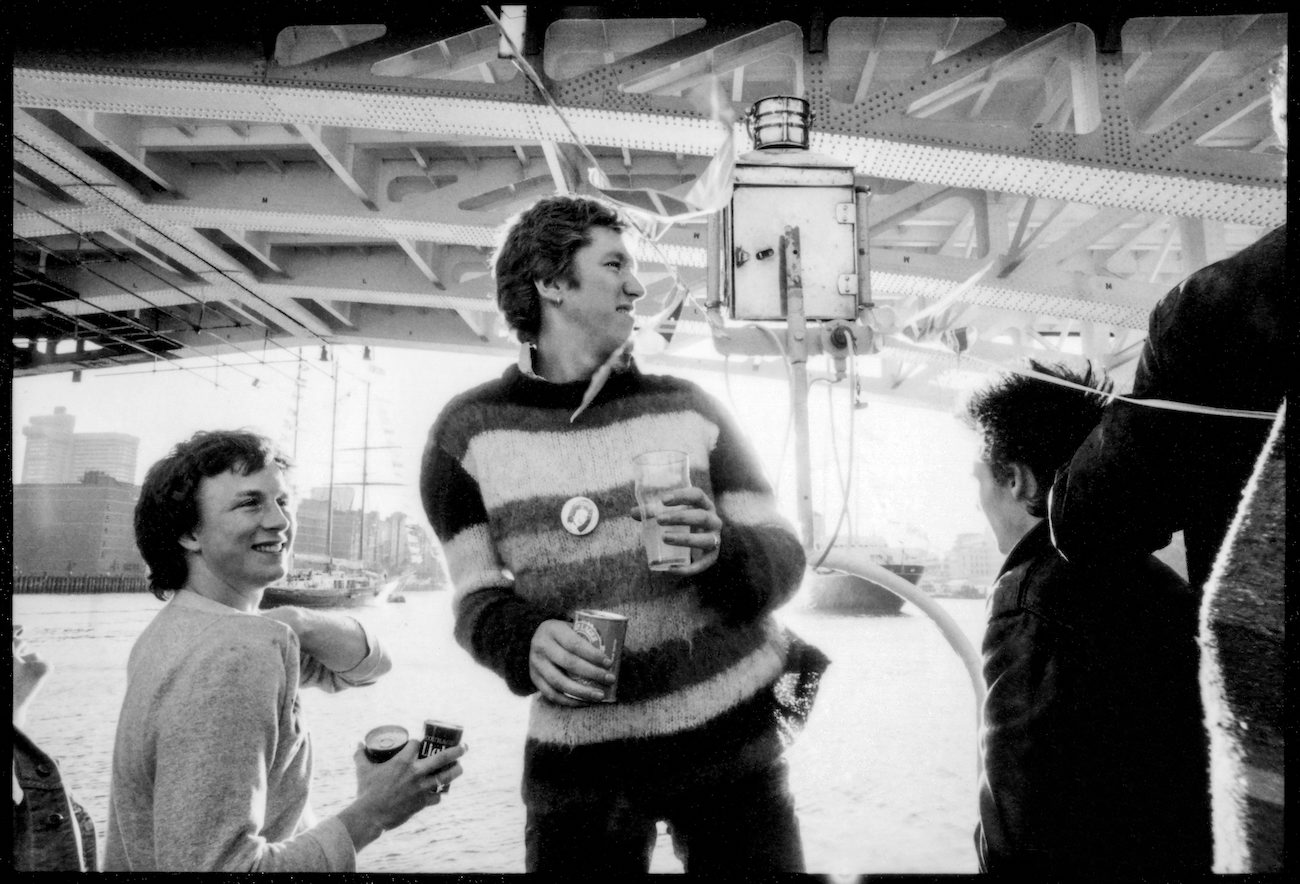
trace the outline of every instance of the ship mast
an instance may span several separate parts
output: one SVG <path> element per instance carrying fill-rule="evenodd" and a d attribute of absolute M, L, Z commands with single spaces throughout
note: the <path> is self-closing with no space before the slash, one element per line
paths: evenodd
<path fill-rule="evenodd" d="M 369 444 L 368 440 L 370 407 L 370 381 L 366 381 L 365 388 L 365 401 L 363 431 L 362 462 L 362 473 L 360 511 L 358 538 L 358 558 L 364 568 L 365 562 L 365 546 L 364 542 L 366 511 L 366 488 L 368 484 L 368 458 Z"/>
<path fill-rule="evenodd" d="M 330 442 L 329 479 L 327 494 L 327 525 L 326 538 L 327 570 L 332 572 L 332 536 L 334 488 L 335 444 L 336 423 L 338 400 L 338 362 L 336 357 L 333 364 L 333 379 Z"/>
<path fill-rule="evenodd" d="M 348 451 L 360 450 L 362 454 L 361 474 L 360 482 L 343 482 L 339 484 L 359 485 L 361 489 L 357 557 L 363 569 L 366 565 L 365 550 L 366 488 L 372 485 L 397 485 L 402 484 L 397 482 L 377 482 L 369 479 L 368 470 L 368 451 L 380 448 L 397 448 L 397 445 L 373 446 L 369 444 L 370 403 L 372 380 L 368 378 L 362 381 L 365 385 L 365 404 L 363 428 L 363 443 L 360 449 L 346 448 L 341 450 Z M 363 360 L 370 361 L 369 349 L 367 346 Z"/>
<path fill-rule="evenodd" d="M 298 452 L 298 440 L 301 411 L 301 403 L 302 391 L 305 383 L 304 376 L 305 367 L 300 350 L 299 354 L 295 384 L 294 404 L 293 413 L 293 433 L 291 454 L 293 462 L 297 464 Z"/>

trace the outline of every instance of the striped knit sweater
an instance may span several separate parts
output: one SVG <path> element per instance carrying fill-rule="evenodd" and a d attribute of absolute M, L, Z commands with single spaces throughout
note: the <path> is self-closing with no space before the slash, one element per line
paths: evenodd
<path fill-rule="evenodd" d="M 680 379 L 642 374 L 631 364 L 613 374 L 578 420 L 569 421 L 588 385 L 550 383 L 510 367 L 500 379 L 466 392 L 448 404 L 431 430 L 422 465 L 421 490 L 427 515 L 441 541 L 455 590 L 456 638 L 478 661 L 496 671 L 520 696 L 534 692 L 527 659 L 535 629 L 546 619 L 568 619 L 579 608 L 611 610 L 629 617 L 617 703 L 570 708 L 534 698 L 529 729 L 530 751 L 609 749 L 635 739 L 640 750 L 670 757 L 699 750 L 705 756 L 776 755 L 781 714 L 772 689 L 790 663 L 805 669 L 810 658 L 818 676 L 826 660 L 796 639 L 796 661 L 790 660 L 790 637 L 769 615 L 799 587 L 805 556 L 791 528 L 776 512 L 774 497 L 742 435 L 718 404 L 694 385 Z M 685 577 L 648 570 L 636 519 L 631 458 L 652 449 L 683 449 L 690 457 L 692 483 L 712 496 L 723 523 L 720 559 L 699 576 Z M 573 496 L 589 497 L 599 507 L 599 522 L 591 533 L 576 537 L 561 527 L 560 509 Z"/>
<path fill-rule="evenodd" d="M 1281 873 L 1285 864 L 1285 751 L 1288 650 L 1286 644 L 1286 588 L 1289 559 L 1287 554 L 1286 409 L 1285 402 L 1245 489 L 1242 500 L 1207 583 L 1201 611 L 1200 640 L 1202 650 L 1200 676 L 1210 742 L 1210 786 L 1214 825 L 1214 872 L 1222 874 Z"/>

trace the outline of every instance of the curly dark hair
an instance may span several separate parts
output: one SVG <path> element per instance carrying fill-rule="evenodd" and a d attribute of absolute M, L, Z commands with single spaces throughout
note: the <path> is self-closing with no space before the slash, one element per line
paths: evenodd
<path fill-rule="evenodd" d="M 134 528 L 137 546 L 149 569 L 150 590 L 161 600 L 166 600 L 171 592 L 183 587 L 188 577 L 188 564 L 179 538 L 197 528 L 199 519 L 198 490 L 202 480 L 229 471 L 250 475 L 273 463 L 285 471 L 291 467 L 290 461 L 266 437 L 247 431 L 201 431 L 179 444 L 166 456 L 151 466 L 145 477 L 134 513 Z"/>
<path fill-rule="evenodd" d="M 1114 384 L 1101 370 L 1095 371 L 1090 364 L 1081 374 L 1061 364 L 1046 365 L 1030 359 L 1027 366 L 1033 371 L 1095 390 L 1089 393 L 1028 375 L 1007 373 L 975 392 L 967 403 L 961 420 L 981 436 L 981 458 L 998 484 L 1009 482 L 1012 476 L 1011 464 L 1020 463 L 1028 468 L 1037 482 L 1039 493 L 1028 505 L 1029 514 L 1036 517 L 1046 517 L 1046 498 L 1057 469 L 1066 463 L 1100 419 Z"/>
<path fill-rule="evenodd" d="M 572 258 L 578 250 L 592 242 L 591 227 L 605 227 L 619 233 L 626 229 L 627 223 L 614 208 L 603 202 L 586 197 L 554 196 L 542 199 L 510 221 L 494 259 L 498 306 L 521 341 L 535 342 L 540 329 L 541 309 L 535 282 L 552 283 L 559 281 L 571 286 L 579 284 Z"/>

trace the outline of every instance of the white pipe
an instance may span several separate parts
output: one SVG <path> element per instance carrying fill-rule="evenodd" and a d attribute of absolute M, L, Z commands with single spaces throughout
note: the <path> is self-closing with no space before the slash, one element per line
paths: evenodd
<path fill-rule="evenodd" d="M 983 681 L 981 656 L 949 613 L 915 585 L 872 561 L 865 552 L 832 548 L 824 557 L 822 567 L 855 575 L 879 584 L 917 607 L 933 621 L 965 666 L 974 693 L 977 735 L 980 725 L 985 691 Z M 977 750 L 977 770 L 982 770 L 982 761 Z"/>

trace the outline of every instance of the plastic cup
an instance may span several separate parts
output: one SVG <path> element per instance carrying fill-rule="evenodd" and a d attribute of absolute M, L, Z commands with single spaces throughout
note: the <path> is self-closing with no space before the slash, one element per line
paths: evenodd
<path fill-rule="evenodd" d="M 650 571 L 664 571 L 691 563 L 691 547 L 665 544 L 664 537 L 668 534 L 689 534 L 689 525 L 659 525 L 658 516 L 666 507 L 662 499 L 668 492 L 690 486 L 689 456 L 682 451 L 660 450 L 642 453 L 633 458 L 634 472 L 634 491 L 642 514 L 641 531 Z"/>

